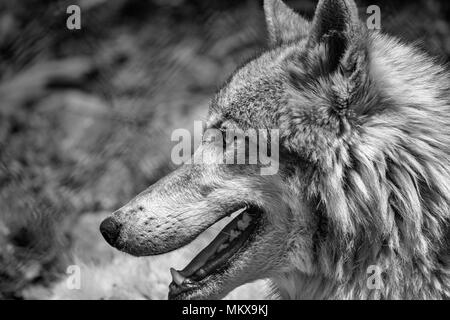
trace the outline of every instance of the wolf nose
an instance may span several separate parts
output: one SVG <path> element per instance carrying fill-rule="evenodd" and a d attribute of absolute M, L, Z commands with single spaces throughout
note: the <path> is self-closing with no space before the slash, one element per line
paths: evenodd
<path fill-rule="evenodd" d="M 100 227 L 100 231 L 103 236 L 108 243 L 112 246 L 114 246 L 119 236 L 120 232 L 121 226 L 114 218 L 110 217 L 108 217 L 101 223 Z"/>

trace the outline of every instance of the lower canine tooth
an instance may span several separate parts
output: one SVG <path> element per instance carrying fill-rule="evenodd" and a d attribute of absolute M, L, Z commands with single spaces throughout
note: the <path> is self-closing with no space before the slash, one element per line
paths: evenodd
<path fill-rule="evenodd" d="M 172 276 L 173 282 L 174 282 L 178 285 L 182 285 L 183 283 L 186 279 L 183 275 L 173 268 L 170 268 L 170 271 Z"/>
<path fill-rule="evenodd" d="M 249 215 L 245 212 L 242 217 L 237 223 L 238 229 L 243 230 L 247 228 L 252 219 Z"/>

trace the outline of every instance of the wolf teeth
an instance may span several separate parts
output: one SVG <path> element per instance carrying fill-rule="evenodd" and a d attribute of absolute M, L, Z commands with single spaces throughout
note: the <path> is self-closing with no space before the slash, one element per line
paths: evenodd
<path fill-rule="evenodd" d="M 226 243 L 222 244 L 218 247 L 218 248 L 217 252 L 221 252 L 222 251 L 228 247 L 228 244 Z"/>
<path fill-rule="evenodd" d="M 237 222 L 237 226 L 239 230 L 243 231 L 244 230 L 248 227 L 252 219 L 251 218 L 247 213 L 244 213 L 241 219 Z"/>
<path fill-rule="evenodd" d="M 226 242 L 221 244 L 216 250 L 216 253 L 219 253 L 227 248 L 230 244 L 232 242 L 241 235 L 242 231 L 246 229 L 249 225 L 252 219 L 251 218 L 247 213 L 244 213 L 242 217 L 237 223 L 237 229 L 233 229 L 230 231 L 230 235 Z"/>
<path fill-rule="evenodd" d="M 232 231 L 231 229 L 229 240 L 231 242 L 236 238 L 240 236 L 241 232 L 238 230 L 233 229 Z"/>
<path fill-rule="evenodd" d="M 170 268 L 170 274 L 171 272 L 173 282 L 174 282 L 178 285 L 182 285 L 183 283 L 186 279 L 181 273 L 173 268 Z"/>

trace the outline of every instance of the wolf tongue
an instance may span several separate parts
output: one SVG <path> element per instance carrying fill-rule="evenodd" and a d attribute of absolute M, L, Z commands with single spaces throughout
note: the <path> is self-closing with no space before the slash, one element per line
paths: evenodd
<path fill-rule="evenodd" d="M 217 237 L 190 262 L 181 272 L 185 277 L 189 277 L 202 267 L 215 252 L 217 251 L 218 247 L 228 239 L 228 235 L 222 231 Z"/>
<path fill-rule="evenodd" d="M 214 240 L 195 257 L 180 273 L 185 277 L 189 277 L 199 270 L 217 250 L 219 246 L 227 241 L 229 237 L 230 232 L 235 228 L 241 216 L 240 214 L 228 224 L 225 227 Z"/>

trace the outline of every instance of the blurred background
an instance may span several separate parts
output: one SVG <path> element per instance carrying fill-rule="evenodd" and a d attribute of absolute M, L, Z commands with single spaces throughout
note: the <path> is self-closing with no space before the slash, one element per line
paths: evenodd
<path fill-rule="evenodd" d="M 190 247 L 162 257 L 137 259 L 123 255 L 108 247 L 99 235 L 98 226 L 103 217 L 123 205 L 135 195 L 175 168 L 170 160 L 171 132 L 177 128 L 191 128 L 194 120 L 205 119 L 209 100 L 216 90 L 238 66 L 263 49 L 267 39 L 261 1 L 255 0 L 78 0 L 62 1 L 40 0 L 0 0 L 0 298 L 25 299 L 56 298 L 82 298 L 103 299 L 122 298 L 165 299 L 169 280 L 169 266 L 176 265 L 182 268 L 186 257 L 203 245 L 201 238 Z M 396 1 L 359 0 L 360 16 L 365 19 L 367 6 L 377 4 L 381 9 L 381 24 L 384 31 L 416 44 L 445 64 L 450 58 L 450 6 L 448 0 Z M 79 264 L 85 274 L 83 291 L 72 292 L 64 286 L 67 265 Z M 67 7 L 75 3 L 81 7 L 81 30 L 66 29 Z M 313 16 L 316 0 L 294 0 L 285 2 L 309 18 Z M 267 289 L 263 283 L 234 293 L 233 298 L 261 298 Z"/>

